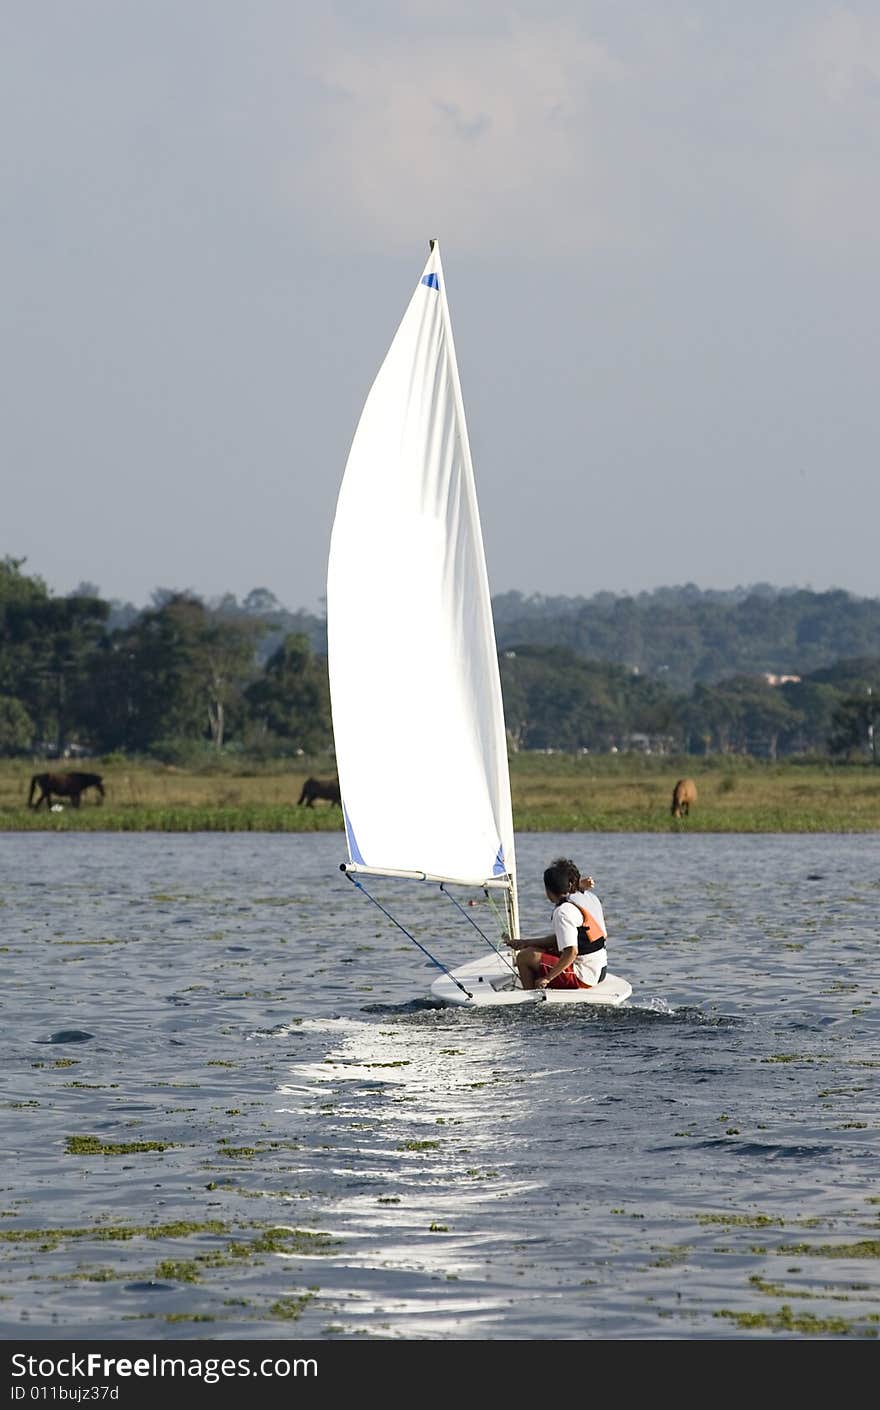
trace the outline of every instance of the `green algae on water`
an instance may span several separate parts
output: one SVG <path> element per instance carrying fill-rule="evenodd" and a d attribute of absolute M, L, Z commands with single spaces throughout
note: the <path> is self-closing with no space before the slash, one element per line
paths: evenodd
<path fill-rule="evenodd" d="M 827 1335 L 846 1336 L 851 1335 L 874 1338 L 879 1334 L 875 1326 L 863 1327 L 857 1319 L 850 1320 L 840 1317 L 823 1318 L 807 1313 L 795 1313 L 789 1305 L 783 1304 L 776 1313 L 720 1311 L 713 1312 L 714 1317 L 732 1319 L 740 1329 L 765 1329 L 769 1331 L 794 1331 L 806 1335 Z M 866 1320 L 870 1322 L 880 1322 L 880 1315 L 872 1314 Z"/>
<path fill-rule="evenodd" d="M 67 1136 L 65 1149 L 67 1154 L 76 1155 L 107 1155 L 114 1156 L 156 1151 L 162 1152 L 177 1147 L 181 1143 L 154 1141 L 120 1142 L 103 1142 L 97 1137 L 88 1135 L 86 1136 Z"/>

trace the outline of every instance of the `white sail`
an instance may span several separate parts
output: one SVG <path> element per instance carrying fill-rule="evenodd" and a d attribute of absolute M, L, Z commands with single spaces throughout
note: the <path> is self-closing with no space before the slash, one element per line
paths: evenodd
<path fill-rule="evenodd" d="M 327 590 L 328 648 L 333 724 L 350 862 L 384 874 L 410 873 L 472 884 L 509 878 L 514 921 L 516 912 L 514 842 L 506 741 L 493 619 L 473 472 L 439 248 L 434 241 L 427 264 L 368 397 L 355 434 L 339 494 L 330 547 Z"/>

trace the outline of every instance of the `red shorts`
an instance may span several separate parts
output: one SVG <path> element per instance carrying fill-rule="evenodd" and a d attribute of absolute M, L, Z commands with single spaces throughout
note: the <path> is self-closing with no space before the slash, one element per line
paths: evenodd
<path fill-rule="evenodd" d="M 579 980 L 571 964 L 569 967 L 552 979 L 546 987 L 565 989 L 572 988 L 577 989 L 590 987 Z M 551 954 L 543 953 L 540 955 L 541 967 L 541 975 L 548 973 L 558 961 L 558 957 Z"/>

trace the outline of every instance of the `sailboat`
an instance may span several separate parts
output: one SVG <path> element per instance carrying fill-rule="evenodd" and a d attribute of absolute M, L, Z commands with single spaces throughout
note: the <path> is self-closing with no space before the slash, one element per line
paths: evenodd
<path fill-rule="evenodd" d="M 331 534 L 327 583 L 328 656 L 332 719 L 348 856 L 340 868 L 441 970 L 428 995 L 443 1005 L 583 1002 L 619 1004 L 632 993 L 629 983 L 610 974 L 592 990 L 523 990 L 503 934 L 519 935 L 517 881 L 509 770 L 496 642 L 475 483 L 439 244 L 431 240 L 429 258 L 363 407 L 345 467 Z M 481 888 L 500 921 L 498 938 L 480 934 L 482 954 L 449 970 L 367 889 L 374 876 L 437 886 L 454 898 L 456 888 Z"/>

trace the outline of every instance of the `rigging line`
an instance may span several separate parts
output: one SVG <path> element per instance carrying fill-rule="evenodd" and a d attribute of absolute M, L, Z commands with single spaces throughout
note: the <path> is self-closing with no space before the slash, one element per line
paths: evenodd
<path fill-rule="evenodd" d="M 496 921 L 502 931 L 505 927 L 505 922 L 501 915 L 495 899 L 488 888 L 484 888 L 484 894 L 495 916 Z"/>
<path fill-rule="evenodd" d="M 502 916 L 494 897 L 488 888 L 484 888 L 484 894 L 494 914 L 500 930 L 505 933 L 507 927 L 512 927 L 512 921 L 509 913 Z M 497 953 L 509 964 L 512 971 L 517 973 L 515 962 L 499 946 Z"/>
<path fill-rule="evenodd" d="M 446 890 L 444 883 L 440 883 L 440 891 L 448 897 L 491 948 L 509 967 L 515 973 L 515 968 L 509 957 L 485 934 L 477 923 L 464 909 L 456 898 Z M 484 888 L 484 893 L 489 900 L 489 888 Z"/>
<path fill-rule="evenodd" d="M 346 871 L 346 876 L 364 895 L 368 899 L 382 911 L 385 916 L 407 936 L 428 958 L 434 964 L 444 972 L 468 998 L 473 998 L 472 993 L 438 960 L 373 896 L 366 889 L 358 879 Z"/>

